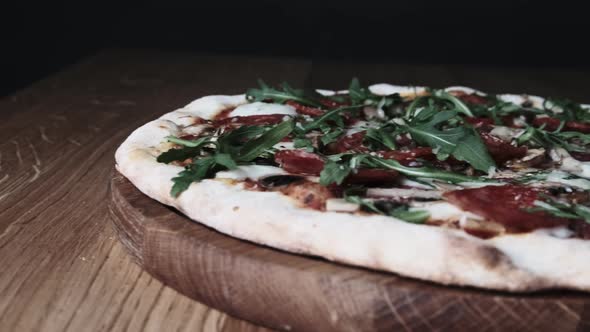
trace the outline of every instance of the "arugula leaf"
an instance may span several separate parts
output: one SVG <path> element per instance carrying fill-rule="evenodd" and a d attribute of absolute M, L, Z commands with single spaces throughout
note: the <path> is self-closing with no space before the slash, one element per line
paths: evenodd
<path fill-rule="evenodd" d="M 456 117 L 457 111 L 440 111 L 436 113 L 432 112 L 430 108 L 426 108 L 417 114 L 410 122 L 407 127 L 413 139 L 421 145 L 429 146 L 433 148 L 440 159 L 446 159 L 449 155 L 453 155 L 456 159 L 464 161 L 468 163 L 476 169 L 488 173 L 491 167 L 497 167 L 481 138 L 473 128 L 465 126 L 461 126 L 449 129 L 443 130 L 436 128 L 445 122 Z"/>
<path fill-rule="evenodd" d="M 548 213 L 554 216 L 559 217 L 571 219 L 580 219 L 590 223 L 590 207 L 578 204 L 569 204 L 558 202 L 547 196 L 544 196 L 545 200 L 537 200 L 532 204 L 536 207 L 531 208 L 527 208 L 526 211 L 531 212 L 535 212 L 539 211 Z"/>
<path fill-rule="evenodd" d="M 348 202 L 357 204 L 364 208 L 370 212 L 378 213 L 379 214 L 383 214 L 383 212 L 377 208 L 374 204 L 372 200 L 364 199 L 359 196 L 355 195 L 348 195 L 344 194 L 344 199 Z"/>
<path fill-rule="evenodd" d="M 170 142 L 188 147 L 198 147 L 211 140 L 209 137 L 202 137 L 195 140 L 189 140 L 183 139 L 173 136 L 167 136 L 166 139 Z"/>
<path fill-rule="evenodd" d="M 341 184 L 348 175 L 355 170 L 361 168 L 363 162 L 367 157 L 369 155 L 350 153 L 341 153 L 343 154 L 328 155 L 324 168 L 320 174 L 320 184 L 326 186 L 332 183 Z"/>
<path fill-rule="evenodd" d="M 242 144 L 246 141 L 253 138 L 258 136 L 264 133 L 267 128 L 263 126 L 243 126 L 238 128 L 224 134 L 219 137 L 218 142 L 221 148 L 222 148 L 228 145 L 236 145 Z"/>
<path fill-rule="evenodd" d="M 275 89 L 269 86 L 259 79 L 258 81 L 260 88 L 258 89 L 249 89 L 246 94 L 247 100 L 251 102 L 257 101 L 261 102 L 271 100 L 276 103 L 283 103 L 287 101 L 292 100 L 305 105 L 316 107 L 321 107 L 320 103 L 305 95 L 303 91 L 291 88 L 287 83 L 282 83 L 282 90 Z"/>
<path fill-rule="evenodd" d="M 443 90 L 433 90 L 433 95 L 441 99 L 449 102 L 453 105 L 455 110 L 458 112 L 462 113 L 470 117 L 474 117 L 469 107 L 458 98 L 454 96 Z"/>
<path fill-rule="evenodd" d="M 488 173 L 492 167 L 496 167 L 495 161 L 491 157 L 486 147 L 478 133 L 472 128 L 464 128 L 465 136 L 457 144 L 457 148 L 451 153 L 456 159 L 467 162 L 476 169 Z"/>
<path fill-rule="evenodd" d="M 281 123 L 275 126 L 257 138 L 249 141 L 240 149 L 236 157 L 236 161 L 251 161 L 279 142 L 293 131 L 294 125 L 292 119 Z"/>
<path fill-rule="evenodd" d="M 497 99 L 496 98 L 496 102 L 493 108 L 497 114 L 502 115 L 506 115 L 520 111 L 522 111 L 524 108 L 518 105 L 511 102 L 504 101 Z M 534 112 L 537 113 L 539 112 Z"/>
<path fill-rule="evenodd" d="M 378 147 L 383 146 L 389 149 L 396 149 L 396 146 L 394 137 L 398 134 L 398 130 L 389 131 L 388 125 L 377 128 L 369 128 L 366 130 L 365 139 L 366 141 L 374 143 Z"/>
<path fill-rule="evenodd" d="M 437 111 L 453 111 L 458 113 L 462 113 L 470 117 L 474 116 L 469 107 L 456 97 L 442 90 L 431 90 L 431 95 L 416 97 L 406 109 L 406 118 L 413 118 L 417 110 L 421 107 L 430 108 L 429 113 Z"/>
<path fill-rule="evenodd" d="M 358 109 L 364 105 L 354 105 L 352 106 L 346 106 L 337 108 L 325 113 L 319 117 L 314 119 L 314 120 L 303 125 L 303 131 L 306 132 L 320 127 L 328 120 L 333 120 L 338 117 L 339 113 L 349 110 Z"/>
<path fill-rule="evenodd" d="M 583 219 L 588 223 L 590 223 L 590 207 L 585 206 L 581 205 L 574 205 L 573 209 L 575 213 Z"/>
<path fill-rule="evenodd" d="M 357 77 L 353 78 L 349 86 L 348 92 L 349 94 L 350 99 L 353 104 L 363 104 L 365 100 L 369 99 L 371 94 L 369 90 L 361 87 L 361 86 L 359 81 Z"/>
<path fill-rule="evenodd" d="M 225 169 L 234 169 L 238 167 L 231 155 L 223 153 L 215 153 L 215 154 L 195 160 L 176 176 L 172 180 L 174 184 L 171 190 L 171 196 L 177 197 L 189 187 L 191 183 L 200 181 L 206 178 L 212 177 L 217 171 Z"/>
<path fill-rule="evenodd" d="M 221 165 L 228 169 L 233 170 L 231 169 L 236 169 L 238 166 L 230 154 L 222 153 L 216 153 L 213 157 L 216 164 Z"/>
<path fill-rule="evenodd" d="M 576 132 L 549 132 L 543 129 L 543 125 L 539 128 L 528 126 L 523 134 L 517 138 L 517 144 L 521 145 L 527 143 L 537 146 L 548 148 L 563 147 L 566 151 L 581 152 L 587 152 L 589 148 L 585 147 L 590 143 L 590 135 Z M 585 146 L 582 146 L 568 142 L 569 139 L 577 139 Z"/>
<path fill-rule="evenodd" d="M 379 214 L 389 216 L 412 223 L 422 223 L 430 217 L 430 212 L 423 210 L 409 210 L 408 205 L 387 201 L 375 201 L 368 199 L 364 199 L 355 195 L 345 195 L 345 200 L 352 203 L 358 204 L 366 210 Z"/>
<path fill-rule="evenodd" d="M 212 157 L 205 157 L 195 161 L 190 165 L 189 165 L 175 177 L 172 180 L 174 184 L 173 185 L 171 191 L 171 196 L 177 197 L 189 187 L 191 183 L 199 181 L 209 176 L 209 172 L 215 164 L 215 159 Z"/>
<path fill-rule="evenodd" d="M 562 139 L 566 139 L 565 140 L 574 138 L 579 140 L 584 144 L 590 144 L 590 134 L 586 134 L 579 132 L 557 132 L 559 133 L 555 133 L 555 135 Z"/>
<path fill-rule="evenodd" d="M 325 164 L 323 169 L 320 174 L 320 184 L 324 186 L 334 183 L 340 185 L 349 174 L 351 173 L 352 169 L 347 163 L 339 163 L 331 160 L 327 160 Z"/>
<path fill-rule="evenodd" d="M 199 155 L 203 146 L 210 144 L 215 144 L 215 142 L 212 142 L 209 137 L 203 137 L 196 140 L 186 140 L 171 136 L 168 136 L 167 140 L 174 143 L 184 145 L 184 147 L 176 149 L 171 149 L 161 154 L 156 158 L 158 162 L 167 164 L 174 161 L 183 161 L 189 158 L 192 158 Z"/>
<path fill-rule="evenodd" d="M 337 140 L 344 132 L 345 131 L 340 128 L 335 128 L 335 129 L 329 132 L 324 134 L 320 139 L 323 145 L 327 145 Z"/>
<path fill-rule="evenodd" d="M 227 153 L 231 155 L 237 155 L 244 144 L 248 141 L 263 134 L 267 129 L 267 127 L 261 126 L 243 126 L 231 131 L 225 133 L 219 137 L 217 141 L 219 148 L 219 152 L 223 153 Z"/>
<path fill-rule="evenodd" d="M 551 115 L 558 118 L 563 120 L 570 121 L 590 122 L 590 109 L 583 108 L 580 103 L 576 103 L 568 99 L 564 99 L 546 98 L 543 103 L 543 108 L 548 111 L 552 113 Z"/>
<path fill-rule="evenodd" d="M 457 113 L 453 111 L 441 111 L 433 116 L 429 122 L 417 123 L 417 121 L 413 121 L 408 125 L 407 129 L 418 144 L 432 147 L 434 149 L 438 149 L 440 152 L 448 155 L 452 153 L 457 146 L 457 144 L 465 135 L 465 131 L 459 127 L 443 131 L 436 128 L 436 126 L 449 119 L 457 115 Z"/>
<path fill-rule="evenodd" d="M 429 178 L 443 181 L 451 183 L 473 182 L 496 183 L 498 182 L 485 178 L 467 176 L 450 172 L 442 171 L 434 168 L 426 167 L 410 167 L 404 166 L 395 160 L 385 159 L 369 155 L 365 155 L 363 162 L 367 167 L 378 168 L 392 169 L 409 176 L 420 178 Z"/>
<path fill-rule="evenodd" d="M 348 91 L 350 99 L 353 105 L 370 105 L 375 106 L 379 109 L 384 107 L 388 107 L 402 102 L 400 95 L 396 93 L 386 96 L 381 96 L 373 94 L 368 88 L 361 87 L 359 80 L 355 76 L 350 83 Z"/>
<path fill-rule="evenodd" d="M 183 161 L 189 158 L 192 158 L 198 156 L 201 150 L 200 148 L 188 147 L 184 147 L 177 149 L 171 149 L 161 154 L 156 158 L 157 162 L 169 164 L 170 162 L 177 161 Z"/>
<path fill-rule="evenodd" d="M 419 223 L 419 224 L 423 223 L 430 217 L 430 213 L 425 210 L 413 210 L 405 209 L 401 207 L 393 211 L 389 211 L 391 216 L 411 223 Z"/>
<path fill-rule="evenodd" d="M 189 165 L 172 180 L 174 184 L 171 191 L 171 196 L 176 197 L 190 186 L 190 184 L 211 176 L 217 171 L 224 169 L 234 169 L 238 167 L 238 162 L 250 162 L 258 157 L 291 133 L 293 126 L 293 121 L 286 121 L 269 129 L 257 126 L 245 126 L 220 136 L 215 146 L 217 150 L 208 155 L 195 160 Z M 160 155 L 157 161 L 168 162 L 175 160 L 184 160 L 189 157 L 198 156 L 203 146 L 212 142 L 210 137 L 205 137 L 196 141 L 174 140 L 178 143 L 189 145 L 181 149 L 172 149 Z"/>
<path fill-rule="evenodd" d="M 312 152 L 314 151 L 314 147 L 312 142 L 311 139 L 307 138 L 294 138 L 293 141 L 294 147 L 297 148 L 305 148 L 308 152 Z"/>

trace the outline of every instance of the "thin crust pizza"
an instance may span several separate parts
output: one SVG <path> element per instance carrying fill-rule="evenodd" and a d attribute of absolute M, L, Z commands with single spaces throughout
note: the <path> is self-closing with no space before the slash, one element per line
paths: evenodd
<path fill-rule="evenodd" d="M 193 220 L 231 236 L 291 252 L 319 256 L 329 260 L 391 272 L 404 276 L 446 284 L 520 292 L 557 288 L 590 291 L 590 107 L 567 100 L 526 95 L 504 94 L 494 95 L 461 86 L 438 89 L 380 84 L 364 87 L 354 78 L 347 91 L 299 90 L 284 84 L 277 89 L 263 83 L 243 95 L 202 97 L 135 130 L 116 151 L 116 168 L 142 192 L 161 203 L 174 207 Z"/>

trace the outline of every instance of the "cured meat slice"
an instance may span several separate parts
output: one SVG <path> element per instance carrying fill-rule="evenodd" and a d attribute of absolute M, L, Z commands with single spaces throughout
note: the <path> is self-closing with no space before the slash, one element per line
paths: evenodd
<path fill-rule="evenodd" d="M 571 219 L 556 217 L 543 212 L 531 212 L 526 209 L 534 207 L 534 201 L 540 199 L 540 194 L 544 192 L 539 189 L 524 186 L 510 185 L 503 186 L 487 186 L 479 188 L 468 189 L 451 191 L 444 194 L 443 197 L 450 202 L 458 206 L 462 209 L 479 215 L 487 219 L 503 225 L 509 230 L 513 232 L 526 232 L 541 228 L 555 227 L 569 224 Z"/>

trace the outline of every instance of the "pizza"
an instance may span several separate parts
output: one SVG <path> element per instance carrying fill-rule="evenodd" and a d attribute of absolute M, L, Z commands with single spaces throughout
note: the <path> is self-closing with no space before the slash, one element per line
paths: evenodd
<path fill-rule="evenodd" d="M 239 95 L 204 96 L 135 130 L 116 151 L 116 168 L 147 196 L 177 209 L 189 218 L 228 235 L 278 249 L 444 284 L 520 292 L 557 288 L 590 291 L 590 106 L 564 99 L 518 94 L 489 94 L 466 87 L 435 88 L 381 84 L 363 86 L 354 78 L 346 90 L 299 90 L 285 84 L 275 88 L 260 81 L 259 86 Z"/>

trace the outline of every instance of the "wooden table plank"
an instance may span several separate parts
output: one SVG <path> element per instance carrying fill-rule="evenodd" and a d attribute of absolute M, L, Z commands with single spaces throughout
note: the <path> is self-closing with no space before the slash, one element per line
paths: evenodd
<path fill-rule="evenodd" d="M 102 53 L 48 81 L 41 82 L 1 103 L 8 111 L 0 116 L 1 185 L 0 190 L 0 260 L 4 270 L 0 277 L 0 330 L 55 330 L 159 330 L 172 328 L 179 331 L 204 329 L 214 331 L 237 327 L 246 330 L 256 329 L 189 300 L 155 281 L 131 262 L 115 239 L 108 219 L 106 206 L 107 186 L 115 148 L 134 128 L 163 112 L 185 105 L 197 96 L 225 90 L 236 94 L 254 82 L 262 67 L 273 82 L 284 80 L 303 81 L 308 65 L 300 61 L 283 62 L 263 59 L 236 60 L 220 57 L 200 57 L 181 55 L 162 56 L 130 52 Z"/>
<path fill-rule="evenodd" d="M 214 93 L 240 93 L 261 77 L 271 83 L 286 81 L 299 85 L 345 88 L 351 76 L 356 75 L 368 82 L 385 81 L 402 84 L 406 83 L 439 85 L 454 84 L 474 85 L 483 89 L 568 96 L 590 102 L 589 71 L 521 68 L 497 68 L 427 65 L 356 64 L 323 61 L 315 62 L 291 59 L 248 58 L 140 51 L 113 50 L 104 52 L 0 101 L 0 267 L 0 331 L 141 331 L 175 330 L 180 331 L 261 331 L 265 329 L 240 321 L 181 296 L 152 278 L 133 264 L 116 240 L 107 215 L 107 186 L 115 148 L 135 128 L 158 115 L 182 106 L 199 96 Z"/>

